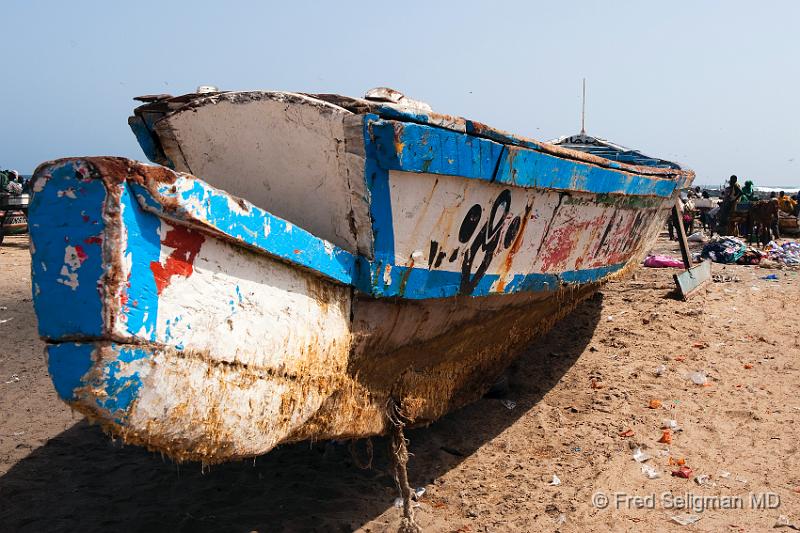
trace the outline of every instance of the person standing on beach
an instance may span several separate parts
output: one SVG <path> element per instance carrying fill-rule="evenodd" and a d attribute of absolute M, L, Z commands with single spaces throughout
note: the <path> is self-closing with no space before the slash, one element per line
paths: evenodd
<path fill-rule="evenodd" d="M 730 217 L 734 212 L 739 201 L 743 194 L 741 186 L 737 184 L 738 179 L 736 175 L 731 175 L 729 179 L 729 184 L 724 191 L 722 199 L 722 204 L 720 208 L 720 226 L 727 228 L 727 230 L 730 234 L 730 228 L 728 228 Z"/>

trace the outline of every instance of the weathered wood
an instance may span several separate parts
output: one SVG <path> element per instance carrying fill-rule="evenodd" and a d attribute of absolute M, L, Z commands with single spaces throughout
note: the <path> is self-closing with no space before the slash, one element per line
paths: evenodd
<path fill-rule="evenodd" d="M 59 396 L 129 442 L 148 446 L 177 458 L 215 462 L 261 454 L 282 443 L 308 439 L 364 437 L 388 432 L 386 405 L 395 401 L 410 425 L 426 424 L 479 397 L 521 350 L 609 278 L 637 263 L 673 203 L 676 189 L 691 173 L 647 174 L 572 158 L 566 167 L 552 156 L 531 158 L 489 138 L 435 129 L 430 124 L 352 113 L 330 103 L 291 93 L 225 93 L 195 98 L 148 103 L 137 132 L 180 169 L 204 168 L 211 183 L 163 168 L 115 158 L 71 159 L 44 164 L 35 174 L 31 218 L 34 301 L 41 335 L 49 341 L 49 367 Z M 569 167 L 572 178 L 560 180 Z"/>
<path fill-rule="evenodd" d="M 688 300 L 692 296 L 701 288 L 711 281 L 711 262 L 707 260 L 699 264 L 686 270 L 680 274 L 674 274 L 674 279 L 679 292 L 681 296 L 684 300 Z"/>

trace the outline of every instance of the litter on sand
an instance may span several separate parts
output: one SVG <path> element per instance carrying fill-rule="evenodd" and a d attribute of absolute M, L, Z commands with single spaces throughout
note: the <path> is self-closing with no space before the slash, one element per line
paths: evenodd
<path fill-rule="evenodd" d="M 549 485 L 553 486 L 557 486 L 561 484 L 561 480 L 554 474 L 551 481 L 550 481 Z"/>
<path fill-rule="evenodd" d="M 641 469 L 642 473 L 649 479 L 655 479 L 660 477 L 660 473 L 653 467 L 647 464 L 642 464 Z"/>
<path fill-rule="evenodd" d="M 650 455 L 645 452 L 639 447 L 634 449 L 632 456 L 635 461 L 641 463 L 645 462 L 652 458 Z"/>
<path fill-rule="evenodd" d="M 684 268 L 684 264 L 682 260 L 666 255 L 648 255 L 642 264 L 646 267 L 655 268 Z"/>
<path fill-rule="evenodd" d="M 671 520 L 681 525 L 685 526 L 693 524 L 700 520 L 702 516 L 687 514 L 683 514 L 679 515 L 674 515 L 670 516 Z"/>
<path fill-rule="evenodd" d="M 708 380 L 706 375 L 703 371 L 692 372 L 692 373 L 688 374 L 687 378 L 697 385 L 701 386 L 706 384 Z"/>
<path fill-rule="evenodd" d="M 796 525 L 797 524 L 791 522 L 788 516 L 784 515 L 779 515 L 777 520 L 773 527 L 776 528 L 789 528 L 795 530 L 800 531 L 800 526 Z"/>
<path fill-rule="evenodd" d="M 682 466 L 677 470 L 672 472 L 672 476 L 686 479 L 690 479 L 693 475 L 692 469 L 687 466 Z"/>
<path fill-rule="evenodd" d="M 502 401 L 501 399 L 501 404 L 507 408 L 509 410 L 513 410 L 516 406 L 516 402 L 507 399 L 503 399 Z"/>

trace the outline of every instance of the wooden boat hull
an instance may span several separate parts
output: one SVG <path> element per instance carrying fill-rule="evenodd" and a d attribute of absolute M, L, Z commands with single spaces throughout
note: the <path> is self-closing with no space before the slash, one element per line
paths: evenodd
<path fill-rule="evenodd" d="M 35 174 L 30 214 L 33 291 L 41 336 L 48 341 L 48 367 L 61 398 L 126 440 L 183 459 L 212 463 L 262 454 L 279 444 L 307 439 L 352 438 L 383 434 L 387 429 L 387 403 L 395 403 L 412 424 L 427 424 L 451 410 L 479 398 L 521 350 L 606 280 L 636 263 L 662 223 L 688 173 L 665 175 L 637 174 L 578 160 L 568 178 L 550 175 L 553 165 L 531 175 L 531 154 L 489 144 L 469 135 L 427 130 L 360 117 L 369 124 L 359 150 L 354 150 L 366 178 L 362 185 L 338 185 L 344 193 L 329 211 L 308 220 L 321 225 L 356 191 L 365 193 L 347 226 L 356 230 L 332 242 L 190 175 L 118 158 L 69 159 L 43 164 Z M 447 157 L 418 157 L 423 147 L 434 145 L 462 152 L 460 164 Z M 337 227 L 322 230 L 335 236 Z"/>

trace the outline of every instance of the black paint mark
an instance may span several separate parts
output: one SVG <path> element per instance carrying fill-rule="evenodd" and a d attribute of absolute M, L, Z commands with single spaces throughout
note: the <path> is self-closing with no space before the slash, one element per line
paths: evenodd
<path fill-rule="evenodd" d="M 494 256 L 500 242 L 501 230 L 510 209 L 511 201 L 510 189 L 506 189 L 498 195 L 492 206 L 488 220 L 480 229 L 466 252 L 462 264 L 462 274 L 459 293 L 464 294 L 471 294 L 485 274 Z M 477 257 L 479 251 L 483 251 L 484 255 L 474 274 L 471 274 L 473 265 Z M 474 205 L 470 210 L 462 223 L 462 231 L 466 223 L 470 218 L 470 214 L 476 211 Z M 498 218 L 498 212 L 502 205 L 502 213 Z"/>
<path fill-rule="evenodd" d="M 434 266 L 437 268 L 439 267 L 444 259 L 447 255 L 445 251 L 440 251 L 436 259 L 436 261 Z"/>
<path fill-rule="evenodd" d="M 430 249 L 428 259 L 428 266 L 429 270 L 433 265 L 438 251 L 439 246 L 437 241 L 430 241 Z"/>
<path fill-rule="evenodd" d="M 504 240 L 504 247 L 509 248 L 513 243 L 518 233 L 521 226 L 521 220 L 519 216 L 518 216 L 513 219 L 505 233 Z"/>
<path fill-rule="evenodd" d="M 452 263 L 453 262 L 457 259 L 459 251 L 459 248 L 455 248 L 448 259 L 448 261 Z"/>
<path fill-rule="evenodd" d="M 461 225 L 459 232 L 459 241 L 463 243 L 467 243 L 474 233 L 481 219 L 483 210 L 479 204 L 475 204 L 470 208 Z"/>

